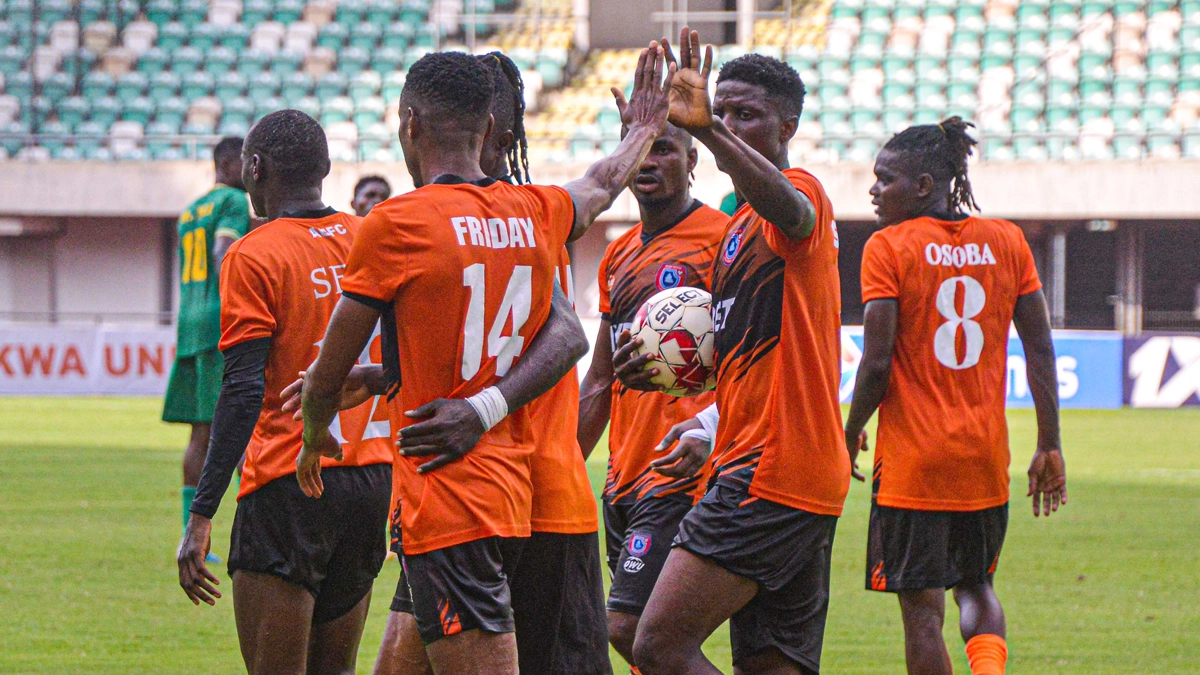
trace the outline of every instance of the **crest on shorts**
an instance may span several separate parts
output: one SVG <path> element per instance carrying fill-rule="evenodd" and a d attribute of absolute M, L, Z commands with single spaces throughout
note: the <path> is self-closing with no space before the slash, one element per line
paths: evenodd
<path fill-rule="evenodd" d="M 742 244 L 745 233 L 746 227 L 743 223 L 730 236 L 725 245 L 722 257 L 723 263 L 727 265 L 732 264 L 738 253 Z"/>
<path fill-rule="evenodd" d="M 665 263 L 660 266 L 656 276 L 656 285 L 659 290 L 664 290 L 681 286 L 686 275 L 686 269 L 683 265 L 671 263 Z"/>
<path fill-rule="evenodd" d="M 643 557 L 649 551 L 652 541 L 651 535 L 643 533 L 634 532 L 630 536 L 627 546 L 628 551 L 631 556 L 638 557 Z"/>

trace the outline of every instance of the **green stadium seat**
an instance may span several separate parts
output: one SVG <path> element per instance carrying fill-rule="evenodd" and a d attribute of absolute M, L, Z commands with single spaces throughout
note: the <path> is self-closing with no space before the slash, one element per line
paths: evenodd
<path fill-rule="evenodd" d="M 337 50 L 341 49 L 347 39 L 349 33 L 349 29 L 345 24 L 334 22 L 328 24 L 319 30 L 316 42 L 317 46 L 328 47 Z"/>
<path fill-rule="evenodd" d="M 6 20 L 0 19 L 0 46 L 7 46 L 13 43 L 17 36 L 17 32 L 14 26 Z M 3 5 L 0 3 L 0 14 L 3 10 Z"/>
<path fill-rule="evenodd" d="M 368 51 L 362 48 L 350 46 L 343 49 L 338 53 L 337 60 L 337 69 L 350 78 L 365 69 L 370 59 Z M 547 86 L 555 86 L 548 83 Z"/>
<path fill-rule="evenodd" d="M 1047 153 L 1041 142 L 1037 138 L 1021 136 L 1013 139 L 1012 147 L 1014 158 L 1018 160 L 1027 161 L 1043 161 L 1047 159 Z"/>
<path fill-rule="evenodd" d="M 290 107 L 297 107 L 299 101 L 309 96 L 313 90 L 314 83 L 311 77 L 305 73 L 301 72 L 297 72 L 289 75 L 284 78 L 281 88 L 281 96 L 287 103 Z"/>
<path fill-rule="evenodd" d="M 222 28 L 213 24 L 205 22 L 197 25 L 191 29 L 188 42 L 191 45 L 203 51 L 208 51 L 216 46 L 225 32 Z"/>
<path fill-rule="evenodd" d="M 1141 134 L 1116 133 L 1112 140 L 1112 150 L 1116 159 L 1127 160 L 1140 160 L 1143 156 L 1143 151 Z"/>
<path fill-rule="evenodd" d="M 235 118 L 227 118 L 223 116 L 216 129 L 216 134 L 223 136 L 234 136 L 243 137 L 248 133 L 250 126 L 249 122 L 245 122 Z"/>
<path fill-rule="evenodd" d="M 430 4 L 421 0 L 405 0 L 401 8 L 399 20 L 414 25 L 422 24 L 428 16 Z"/>
<path fill-rule="evenodd" d="M 241 18 L 241 24 L 245 25 L 250 30 L 259 23 L 268 20 L 273 10 L 273 4 L 268 0 L 244 0 Z"/>
<path fill-rule="evenodd" d="M 168 23 L 174 19 L 177 8 L 177 3 L 173 0 L 151 0 L 147 3 L 145 11 L 147 19 L 156 24 L 160 30 Z"/>
<path fill-rule="evenodd" d="M 176 51 L 182 46 L 189 36 L 189 30 L 181 23 L 176 21 L 172 21 L 159 28 L 157 40 L 157 46 L 169 53 Z"/>
<path fill-rule="evenodd" d="M 413 27 L 409 24 L 402 22 L 394 22 L 389 25 L 382 38 L 382 46 L 399 50 L 407 49 L 411 44 L 415 32 Z"/>
<path fill-rule="evenodd" d="M 49 118 L 54 109 L 54 104 L 43 96 L 35 96 L 31 103 L 30 109 L 32 113 L 32 120 L 37 128 L 43 125 Z"/>
<path fill-rule="evenodd" d="M 56 72 L 42 82 L 42 95 L 52 102 L 56 104 L 68 95 L 74 87 L 74 79 L 65 73 L 61 72 Z"/>
<path fill-rule="evenodd" d="M 390 148 L 394 135 L 384 124 L 377 122 L 359 131 L 359 144 L 360 158 L 369 161 L 391 161 L 391 155 Z"/>
<path fill-rule="evenodd" d="M 196 49 L 190 46 L 176 49 L 173 54 L 171 67 L 172 71 L 177 73 L 184 77 L 197 71 L 204 60 L 203 53 Z"/>
<path fill-rule="evenodd" d="M 215 125 L 204 122 L 190 122 L 182 126 L 181 135 L 201 136 L 212 135 L 216 133 L 216 129 Z"/>
<path fill-rule="evenodd" d="M 238 23 L 225 27 L 220 37 L 220 45 L 238 51 L 245 49 L 247 45 L 249 37 L 249 30 L 245 23 Z"/>
<path fill-rule="evenodd" d="M 367 21 L 377 26 L 383 26 L 391 24 L 396 20 L 397 12 L 397 5 L 391 0 L 373 0 L 367 4 L 365 16 Z"/>
<path fill-rule="evenodd" d="M 419 48 L 423 48 L 428 52 L 434 50 L 435 45 L 438 41 L 435 34 L 436 28 L 428 25 L 422 25 L 417 28 L 414 36 L 413 45 Z"/>
<path fill-rule="evenodd" d="M 182 97 L 172 97 L 158 102 L 156 109 L 155 121 L 172 125 L 176 132 L 180 128 L 186 115 L 188 104 Z"/>
<path fill-rule="evenodd" d="M 345 94 L 347 87 L 347 76 L 339 71 L 333 71 L 324 75 L 317 81 L 314 93 L 316 97 L 324 101 Z"/>
<path fill-rule="evenodd" d="M 245 74 L 231 71 L 219 76 L 216 80 L 214 88 L 214 95 L 224 104 L 243 95 L 248 85 L 248 78 Z"/>
<path fill-rule="evenodd" d="M 56 114 L 59 120 L 71 130 L 78 126 L 90 113 L 90 105 L 89 100 L 81 96 L 71 96 L 60 101 L 56 109 Z"/>
<path fill-rule="evenodd" d="M 383 82 L 381 94 L 385 101 L 394 101 L 398 99 L 405 83 L 406 75 L 406 71 L 390 71 L 383 74 Z"/>
<path fill-rule="evenodd" d="M 236 122 L 248 127 L 251 122 L 255 112 L 255 107 L 253 103 L 250 99 L 243 97 L 231 99 L 223 103 L 222 112 L 222 122 Z"/>
<path fill-rule="evenodd" d="M 420 45 L 414 45 L 405 50 L 405 58 L 404 62 L 408 67 L 427 54 L 433 51 L 430 46 Z"/>
<path fill-rule="evenodd" d="M 285 25 L 300 20 L 304 9 L 304 3 L 300 0 L 276 0 L 273 19 Z"/>
<path fill-rule="evenodd" d="M 324 99 L 321 110 L 320 121 L 323 126 L 328 126 L 335 123 L 348 121 L 354 111 L 354 105 L 349 97 L 343 96 L 336 96 L 328 99 Z"/>
<path fill-rule="evenodd" d="M 372 51 L 371 61 L 370 65 L 371 69 L 380 73 L 387 73 L 400 69 L 404 61 L 404 53 L 399 49 L 388 47 L 382 47 Z"/>
<path fill-rule="evenodd" d="M 121 114 L 121 119 L 127 121 L 136 121 L 143 125 L 147 124 L 156 111 L 156 107 L 153 101 L 149 97 L 141 96 L 126 102 Z"/>
<path fill-rule="evenodd" d="M 24 145 L 24 140 L 16 135 L 30 133 L 30 125 L 26 122 L 14 121 L 2 130 L 9 136 L 0 140 L 0 145 L 5 151 L 8 156 L 14 155 L 21 150 Z"/>
<path fill-rule="evenodd" d="M 378 97 L 381 90 L 382 82 L 382 77 L 377 71 L 363 71 L 354 76 L 350 81 L 348 87 L 348 95 L 355 101 L 356 105 L 370 97 Z"/>
<path fill-rule="evenodd" d="M 305 54 L 299 51 L 287 50 L 282 50 L 275 54 L 270 63 L 270 70 L 278 76 L 283 77 L 299 70 L 303 63 Z"/>
<path fill-rule="evenodd" d="M 105 72 L 95 71 L 84 77 L 81 82 L 81 87 L 82 95 L 90 100 L 94 100 L 111 94 L 115 87 L 115 80 Z M 11 89 L 12 82 L 11 81 L 7 83 Z"/>
<path fill-rule="evenodd" d="M 205 69 L 216 77 L 219 77 L 231 71 L 238 62 L 239 58 L 237 53 L 233 50 L 225 47 L 215 47 L 208 50 L 205 62 Z"/>
<path fill-rule="evenodd" d="M 271 60 L 271 55 L 263 51 L 252 49 L 248 49 L 241 52 L 237 65 L 237 71 L 250 76 L 263 71 Z"/>
<path fill-rule="evenodd" d="M 356 25 L 364 21 L 366 17 L 366 4 L 360 0 L 341 0 L 338 4 L 335 14 L 335 22 L 347 26 L 351 26 Z"/>
<path fill-rule="evenodd" d="M 59 121 L 49 120 L 39 128 L 39 133 L 43 136 L 39 141 L 40 145 L 48 150 L 52 158 L 62 158 L 66 145 L 64 137 L 70 134 L 70 130 L 64 124 Z"/>
<path fill-rule="evenodd" d="M 181 93 L 183 97 L 189 101 L 211 94 L 215 85 L 215 81 L 212 75 L 203 71 L 196 71 L 183 77 L 181 88 Z"/>
<path fill-rule="evenodd" d="M 105 0 L 80 0 L 79 4 L 80 24 L 84 26 L 101 20 L 107 12 L 105 5 Z"/>
<path fill-rule="evenodd" d="M 37 3 L 38 19 L 43 22 L 50 25 L 68 18 L 72 10 L 72 4 L 64 0 L 41 0 Z"/>
<path fill-rule="evenodd" d="M 177 15 L 180 22 L 186 26 L 189 30 L 193 29 L 206 21 L 208 13 L 208 2 L 205 0 L 181 0 L 179 11 Z"/>
<path fill-rule="evenodd" d="M 1148 129 L 1161 127 L 1165 123 L 1170 112 L 1170 106 L 1152 105 L 1147 105 L 1143 107 L 1140 118 L 1144 126 Z"/>
<path fill-rule="evenodd" d="M 1040 130 L 1041 124 L 1041 110 L 1036 108 L 1020 106 L 1014 106 L 1010 111 L 1011 129 L 1016 132 L 1035 132 Z"/>
<path fill-rule="evenodd" d="M 366 50 L 373 49 L 380 40 L 383 34 L 383 29 L 379 26 L 366 21 L 356 25 L 349 30 L 348 37 L 348 45 Z"/>
<path fill-rule="evenodd" d="M 1186 76 L 1195 76 L 1200 75 L 1200 52 L 1186 51 L 1179 57 L 1179 69 L 1181 73 Z"/>
<path fill-rule="evenodd" d="M 144 73 L 133 71 L 121 76 L 117 81 L 115 89 L 115 96 L 123 102 L 128 102 L 137 97 L 144 95 L 148 87 L 148 78 Z"/>
<path fill-rule="evenodd" d="M 142 54 L 138 60 L 137 69 L 150 77 L 165 70 L 170 59 L 168 53 L 164 50 L 158 47 L 153 47 Z"/>
<path fill-rule="evenodd" d="M 1200 131 L 1190 131 L 1183 135 L 1181 147 L 1181 152 L 1184 157 L 1191 159 L 1200 159 Z"/>
<path fill-rule="evenodd" d="M 176 95 L 180 88 L 182 83 L 182 79 L 177 73 L 164 71 L 157 73 L 150 77 L 148 89 L 148 96 L 154 100 L 160 101 L 170 97 Z"/>
<path fill-rule="evenodd" d="M 1077 63 L 1078 69 L 1081 75 L 1090 75 L 1104 69 L 1109 67 L 1111 59 L 1111 54 L 1100 52 L 1089 51 L 1080 53 Z"/>
<path fill-rule="evenodd" d="M 305 113 L 312 117 L 316 118 L 320 115 L 321 109 L 321 104 L 320 100 L 312 96 L 308 96 L 300 99 L 291 105 L 293 108 Z"/>
<path fill-rule="evenodd" d="M 539 57 L 535 65 L 536 70 L 541 74 L 544 85 L 549 88 L 555 88 L 561 86 L 564 80 L 564 65 L 556 60 Z"/>
<path fill-rule="evenodd" d="M 251 97 L 255 104 L 254 115 L 254 120 L 256 121 L 273 112 L 287 108 L 288 104 L 282 98 L 276 97 L 265 97 L 263 98 Z"/>
<path fill-rule="evenodd" d="M 119 99 L 109 96 L 93 101 L 89 119 L 89 121 L 101 123 L 106 128 L 114 122 L 118 117 L 123 109 L 123 105 Z"/>
<path fill-rule="evenodd" d="M 0 73 L 6 78 L 10 78 L 17 73 L 21 71 L 27 58 L 27 52 L 22 48 L 15 45 L 10 45 L 0 50 Z"/>
<path fill-rule="evenodd" d="M 282 80 L 278 74 L 270 71 L 265 71 L 255 75 L 249 79 L 247 95 L 253 99 L 268 98 L 273 98 L 277 96 L 281 88 Z"/>
<path fill-rule="evenodd" d="M 360 131 L 368 127 L 373 124 L 381 122 L 384 116 L 386 107 L 383 99 L 377 96 L 371 96 L 355 103 L 353 115 L 352 119 Z"/>
<path fill-rule="evenodd" d="M 88 152 L 99 149 L 109 125 L 95 121 L 88 121 L 78 126 L 75 131 L 77 137 L 75 144 L 76 149 L 83 157 L 90 157 L 95 156 Z"/>

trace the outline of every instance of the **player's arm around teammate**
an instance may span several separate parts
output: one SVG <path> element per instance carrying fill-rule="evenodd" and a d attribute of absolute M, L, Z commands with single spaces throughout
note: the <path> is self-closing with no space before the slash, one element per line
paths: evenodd
<path fill-rule="evenodd" d="M 960 628 L 973 675 L 1001 675 L 1007 658 L 1006 620 L 992 583 L 1004 540 L 1008 515 L 1008 442 L 1004 416 L 1004 385 L 1009 325 L 1015 321 L 1024 345 L 1039 427 L 1037 447 L 1028 474 L 1034 513 L 1048 515 L 1067 500 L 1059 431 L 1056 369 L 1047 310 L 1026 241 L 1012 223 L 971 217 L 961 211 L 975 205 L 965 171 L 973 142 L 962 119 L 952 117 L 939 124 L 909 128 L 889 141 L 877 158 L 872 195 L 881 229 L 868 243 L 863 258 L 864 348 L 844 437 L 853 462 L 866 446 L 865 425 L 876 409 L 883 407 L 876 447 L 868 554 L 867 588 L 898 593 L 905 631 L 906 657 L 909 674 L 949 675 L 952 666 L 942 635 L 946 588 L 952 588 L 961 612 Z M 919 421 L 922 417 L 937 421 L 934 426 Z"/>

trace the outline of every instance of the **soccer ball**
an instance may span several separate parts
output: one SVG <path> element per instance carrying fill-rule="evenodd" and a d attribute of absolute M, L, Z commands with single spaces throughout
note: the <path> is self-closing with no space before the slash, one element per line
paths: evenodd
<path fill-rule="evenodd" d="M 638 354 L 653 354 L 650 366 L 658 368 L 659 372 L 652 380 L 664 393 L 674 396 L 692 396 L 715 388 L 714 340 L 710 293 L 703 290 L 689 287 L 678 287 L 661 291 L 645 302 L 635 316 L 631 329 L 632 336 L 643 340 Z"/>

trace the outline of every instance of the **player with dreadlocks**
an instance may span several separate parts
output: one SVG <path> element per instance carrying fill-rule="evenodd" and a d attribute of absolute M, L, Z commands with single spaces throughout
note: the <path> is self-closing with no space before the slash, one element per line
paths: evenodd
<path fill-rule="evenodd" d="M 390 309 L 398 340 L 396 357 L 402 385 L 388 409 L 399 440 L 394 487 L 415 625 L 433 670 L 439 674 L 518 673 L 510 579 L 530 532 L 532 489 L 529 464 L 539 442 L 526 405 L 530 400 L 499 379 L 514 372 L 549 315 L 561 247 L 582 235 L 628 184 L 666 122 L 668 97 L 662 53 L 655 42 L 642 53 L 630 105 L 630 133 L 613 154 L 593 165 L 584 176 L 561 187 L 512 185 L 486 175 L 479 163 L 485 140 L 495 129 L 491 111 L 494 83 L 491 71 L 472 56 L 451 52 L 429 54 L 411 66 L 400 100 L 400 141 L 416 190 L 376 206 L 365 220 L 351 252 L 341 284 L 343 292 L 314 365 L 306 372 L 302 404 L 306 444 L 298 460 L 297 476 L 308 495 L 322 494 L 319 458 L 329 452 L 328 431 L 345 380 L 383 312 Z M 536 393 L 544 393 L 568 373 L 572 360 Z"/>
<path fill-rule="evenodd" d="M 477 58 L 492 71 L 494 80 L 492 111 L 495 126 L 491 135 L 485 141 L 480 160 L 480 164 L 485 173 L 499 179 L 518 184 L 530 183 L 527 152 L 528 144 L 524 124 L 525 105 L 524 96 L 524 84 L 518 67 L 510 58 L 499 52 L 491 52 Z"/>
<path fill-rule="evenodd" d="M 879 408 L 865 585 L 871 590 L 898 593 L 903 621 L 909 674 L 951 675 L 951 663 L 942 635 L 946 590 L 951 588 L 960 610 L 960 628 L 973 675 L 1002 675 L 1007 657 L 1005 616 L 992 585 L 1008 523 L 1010 455 L 1005 409 L 1009 325 L 1014 322 L 1025 350 L 1026 373 L 1037 414 L 1038 442 L 1028 473 L 1034 515 L 1048 515 L 1067 501 L 1066 483 L 1059 431 L 1056 366 L 1047 309 L 1031 251 L 1020 229 L 1011 222 L 968 215 L 966 209 L 978 210 L 967 175 L 967 161 L 976 142 L 968 133 L 970 124 L 955 116 L 935 125 L 914 126 L 894 136 L 882 149 L 875 164 L 876 181 L 870 190 L 880 227 L 865 246 L 861 274 L 864 305 L 864 347 L 845 435 L 852 463 L 866 446 L 865 424 Z"/>

